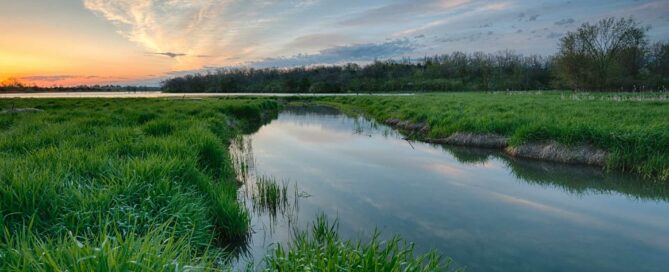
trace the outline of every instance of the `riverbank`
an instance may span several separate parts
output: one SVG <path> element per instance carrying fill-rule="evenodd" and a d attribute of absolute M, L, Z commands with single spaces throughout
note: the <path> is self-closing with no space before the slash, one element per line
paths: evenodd
<path fill-rule="evenodd" d="M 407 132 L 407 136 L 426 141 L 505 149 L 507 153 L 515 156 L 571 163 L 580 163 L 600 166 L 607 170 L 616 170 L 638 174 L 644 177 L 665 182 L 669 180 L 669 103 L 666 93 L 599 93 L 595 94 L 564 92 L 504 92 L 484 93 L 467 93 L 424 94 L 408 97 L 341 97 L 319 98 L 319 103 L 331 105 L 351 113 L 359 113 Z"/>
<path fill-rule="evenodd" d="M 246 244 L 250 231 L 249 211 L 237 199 L 238 181 L 228 149 L 232 139 L 243 133 L 251 133 L 277 115 L 280 105 L 274 100 L 262 98 L 222 98 L 218 99 L 24 99 L 0 100 L 0 124 L 0 271 L 200 271 L 228 269 L 226 261 L 235 248 Z M 420 271 L 437 271 L 442 268 L 436 255 L 429 255 L 430 264 L 424 266 L 419 256 L 414 257 L 411 250 L 397 244 L 389 246 L 378 241 L 363 245 L 378 262 L 398 268 L 408 263 Z M 284 259 L 284 254 L 305 254 L 321 250 L 319 236 L 304 233 L 298 247 L 290 246 L 279 247 L 267 257 L 268 272 L 291 267 L 301 272 L 301 268 L 332 264 L 314 259 L 315 263 L 304 264 L 292 259 Z M 339 251 L 325 251 L 318 256 L 343 256 L 336 265 L 352 265 L 359 261 L 354 254 L 360 247 L 342 246 L 345 241 L 331 238 L 328 242 Z M 333 225 L 321 220 L 317 226 L 327 226 L 329 235 L 334 235 Z M 374 255 L 387 249 L 401 254 L 382 255 Z"/>

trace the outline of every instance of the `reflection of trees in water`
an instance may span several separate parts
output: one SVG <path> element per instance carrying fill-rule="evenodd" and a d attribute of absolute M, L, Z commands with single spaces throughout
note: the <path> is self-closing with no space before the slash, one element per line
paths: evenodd
<path fill-rule="evenodd" d="M 528 183 L 559 188 L 569 193 L 582 195 L 593 194 L 605 194 L 618 193 L 634 199 L 665 201 L 669 201 L 669 185 L 628 174 L 614 173 L 607 173 L 596 167 L 573 165 L 551 162 L 511 157 L 498 150 L 456 146 L 442 145 L 441 147 L 461 163 L 468 164 L 482 164 L 493 158 L 501 159 L 517 178 Z"/>
<path fill-rule="evenodd" d="M 292 105 L 284 108 L 283 111 L 291 114 L 298 115 L 314 115 L 318 116 L 329 115 L 339 115 L 342 113 L 338 109 L 331 107 L 324 106 L 318 105 L 306 105 L 298 106 Z"/>

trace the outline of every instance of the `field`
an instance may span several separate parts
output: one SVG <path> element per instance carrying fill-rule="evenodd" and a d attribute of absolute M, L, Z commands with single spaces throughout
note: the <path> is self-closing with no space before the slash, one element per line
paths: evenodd
<path fill-rule="evenodd" d="M 108 99 L 66 99 L 62 100 L 0 100 L 0 108 L 15 110 L 0 114 L 0 271 L 193 271 L 227 269 L 226 256 L 237 245 L 244 243 L 249 233 L 249 213 L 237 198 L 238 183 L 228 149 L 231 140 L 241 133 L 251 132 L 277 113 L 280 106 L 276 101 L 265 99 Z M 383 246 L 376 240 L 368 244 L 345 244 L 336 237 L 336 229 L 322 218 L 314 224 L 314 236 L 302 235 L 296 246 L 277 248 L 275 254 L 267 257 L 267 271 L 301 271 L 306 268 L 323 269 L 332 264 L 354 267 L 415 271 L 439 270 L 441 266 L 435 254 L 414 258 L 412 248 L 400 245 L 397 239 Z M 300 263 L 291 256 L 319 252 L 324 258 L 337 256 L 339 262 Z M 327 229 L 327 244 L 316 235 L 319 229 Z M 37 109 L 20 113 L 15 109 Z"/>
<path fill-rule="evenodd" d="M 605 169 L 629 172 L 651 179 L 665 181 L 669 180 L 669 93 L 584 93 L 562 92 L 503 92 L 483 93 L 472 93 L 425 94 L 407 97 L 332 97 L 320 99 L 321 103 L 333 105 L 349 112 L 360 113 L 380 121 L 395 118 L 416 123 L 426 123 L 430 129 L 424 137 L 433 138 L 444 138 L 456 132 L 490 133 L 503 135 L 509 137 L 511 146 L 525 143 L 552 140 L 569 145 L 588 144 L 610 152 Z"/>

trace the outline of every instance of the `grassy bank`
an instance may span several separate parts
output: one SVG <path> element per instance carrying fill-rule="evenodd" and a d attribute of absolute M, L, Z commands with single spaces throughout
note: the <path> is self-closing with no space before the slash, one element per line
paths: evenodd
<path fill-rule="evenodd" d="M 321 102 L 335 106 L 350 112 L 359 112 L 382 122 L 392 118 L 418 123 L 426 123 L 430 130 L 422 137 L 437 138 L 445 138 L 456 132 L 490 133 L 508 136 L 512 146 L 524 143 L 552 140 L 569 145 L 588 144 L 609 152 L 606 168 L 635 173 L 652 179 L 669 181 L 669 93 L 624 94 L 618 93 L 601 93 L 597 94 L 562 92 L 497 92 L 495 93 L 459 93 L 418 95 L 409 97 L 337 97 L 321 98 Z"/>
<path fill-rule="evenodd" d="M 257 127 L 263 114 L 277 111 L 278 104 L 264 100 L 90 100 L 0 100 L 1 108 L 38 108 L 43 112 L 5 113 L 0 115 L 0 227 L 0 271 L 38 271 L 181 270 L 187 267 L 213 267 L 224 253 L 210 245 L 226 245 L 245 238 L 248 234 L 249 214 L 236 200 L 237 184 L 227 151 L 227 142 L 240 131 Z"/>
<path fill-rule="evenodd" d="M 275 101 L 264 99 L 206 99 L 202 100 L 136 99 L 66 99 L 62 100 L 0 100 L 0 109 L 34 109 L 26 111 L 0 113 L 0 271 L 208 271 L 226 268 L 225 257 L 233 246 L 244 242 L 249 234 L 250 213 L 237 199 L 238 184 L 228 149 L 229 142 L 240 133 L 253 131 L 279 109 Z M 269 264 L 284 262 L 280 255 L 266 257 Z M 302 270 L 284 270 L 282 266 L 269 266 L 266 271 L 298 271 Z M 355 248 L 349 246 L 341 251 L 355 254 Z M 335 257 L 335 252 L 329 252 L 321 258 Z M 300 248 L 290 247 L 287 252 L 297 252 Z M 379 265 L 392 261 L 378 259 Z"/>

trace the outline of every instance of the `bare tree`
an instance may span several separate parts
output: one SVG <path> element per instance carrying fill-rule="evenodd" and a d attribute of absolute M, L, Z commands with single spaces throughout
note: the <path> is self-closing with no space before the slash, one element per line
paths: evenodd
<path fill-rule="evenodd" d="M 581 88 L 601 90 L 633 87 L 643 65 L 647 46 L 646 27 L 642 27 L 634 19 L 624 19 L 606 18 L 594 24 L 585 23 L 574 32 L 569 32 L 560 41 L 560 51 L 557 57 L 559 72 L 559 77 L 576 90 Z"/>

